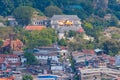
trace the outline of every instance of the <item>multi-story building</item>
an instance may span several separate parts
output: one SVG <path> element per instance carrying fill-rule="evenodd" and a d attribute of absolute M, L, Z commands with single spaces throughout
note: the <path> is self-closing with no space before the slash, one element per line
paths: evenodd
<path fill-rule="evenodd" d="M 52 63 L 53 61 L 58 62 L 59 58 L 58 59 L 58 54 L 54 53 L 50 53 L 48 54 L 34 54 L 37 60 L 42 60 L 43 62 L 49 60 L 47 59 L 51 59 Z"/>
<path fill-rule="evenodd" d="M 19 66 L 21 62 L 20 63 L 20 58 L 15 54 L 0 54 L 0 64 L 6 64 L 7 67 L 14 66 Z"/>
<path fill-rule="evenodd" d="M 64 34 L 68 32 L 70 30 L 75 31 L 79 31 L 79 29 L 83 28 L 81 26 L 81 22 L 77 15 L 54 15 L 50 20 L 51 27 L 55 29 L 57 31 L 59 38 L 59 39 L 64 38 Z"/>
<path fill-rule="evenodd" d="M 101 80 L 102 78 L 116 80 L 120 80 L 118 79 L 120 75 L 120 72 L 117 70 L 106 68 L 89 68 L 91 69 L 87 68 L 80 68 L 79 71 L 80 69 L 81 79 L 82 80 Z"/>

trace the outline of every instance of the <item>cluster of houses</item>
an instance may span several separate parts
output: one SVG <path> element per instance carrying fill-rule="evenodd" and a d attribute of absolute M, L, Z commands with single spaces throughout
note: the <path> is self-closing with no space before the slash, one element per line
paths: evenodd
<path fill-rule="evenodd" d="M 41 80 L 50 79 L 57 80 L 57 78 L 63 78 L 59 80 L 64 80 L 72 78 L 73 76 L 73 75 L 69 73 L 73 71 L 71 70 L 69 60 L 67 60 L 67 56 L 68 57 L 70 52 L 69 52 L 67 47 L 63 47 L 54 46 L 50 47 L 43 47 L 35 48 L 31 50 L 27 50 L 28 52 L 32 52 L 33 54 L 39 62 L 40 64 L 45 65 L 47 64 L 50 67 L 47 69 L 46 70 L 44 65 L 43 68 L 45 69 L 44 74 L 38 75 L 38 78 Z M 56 30 L 56 33 L 58 33 L 58 38 L 60 39 L 65 38 L 65 33 L 71 31 L 69 30 L 75 31 L 80 33 L 84 33 L 84 30 L 81 25 L 81 21 L 78 17 L 77 15 L 54 15 L 52 18 L 48 19 L 45 17 L 41 17 L 33 19 L 31 25 L 24 26 L 24 29 L 28 31 L 37 30 L 41 31 L 42 30 L 46 28 L 50 27 Z M 83 49 L 85 50 L 72 52 L 72 55 L 74 59 L 76 62 L 76 64 L 75 64 L 78 70 L 82 72 L 79 74 L 83 74 L 83 80 L 87 80 L 85 75 L 84 74 L 89 74 L 87 71 L 81 70 L 82 68 L 86 66 L 92 68 L 90 67 L 97 68 L 106 67 L 108 66 L 115 65 L 119 66 L 119 57 L 112 57 L 104 54 L 104 51 L 100 49 L 91 50 L 87 49 Z M 11 39 L 5 39 L 2 47 L 0 51 L 1 52 L 6 50 L 10 50 L 8 48 L 10 47 L 14 52 L 11 54 L 0 54 L 0 61 L 1 69 L 16 67 L 19 67 L 25 63 L 27 59 L 23 57 L 24 52 L 22 51 L 23 43 L 18 39 L 15 40 Z M 19 25 L 13 17 L 9 17 L 8 20 L 9 20 L 9 24 L 12 26 Z M 94 40 L 94 39 L 89 37 L 86 35 L 85 39 L 89 40 L 90 39 Z M 61 62 L 61 57 L 64 60 L 62 61 Z M 53 71 L 52 72 L 52 74 L 50 74 L 51 72 L 49 70 Z M 40 65 L 39 67 L 42 69 Z M 91 72 L 90 74 L 94 74 Z M 94 70 L 90 70 L 93 71 L 94 73 Z M 88 61 L 89 63 L 89 64 L 87 63 Z M 53 64 L 55 65 L 50 65 Z"/>
<path fill-rule="evenodd" d="M 80 18 L 76 15 L 54 15 L 53 17 L 49 18 L 49 19 L 43 16 L 40 16 L 36 18 L 32 19 L 31 24 L 23 27 L 25 28 L 23 29 L 27 30 L 31 30 L 29 31 L 34 30 L 41 30 L 45 28 L 50 27 L 54 29 L 55 29 L 58 34 L 59 39 L 65 38 L 64 37 L 65 35 L 64 34 L 70 30 L 76 31 L 80 33 L 83 33 L 84 31 L 84 30 L 81 26 L 81 22 Z M 14 18 L 12 17 L 8 17 L 8 21 L 10 24 L 8 25 L 13 26 L 19 25 L 18 24 Z"/>
<path fill-rule="evenodd" d="M 103 54 L 102 50 L 101 50 L 95 49 L 97 50 L 83 50 L 80 52 L 73 52 L 72 54 L 74 59 L 75 59 L 76 62 L 77 63 L 75 64 L 79 66 L 75 66 L 79 68 L 77 69 L 81 71 L 83 80 L 89 80 L 85 78 L 87 77 L 85 76 L 88 76 L 83 74 L 90 74 L 92 76 L 94 74 L 96 74 L 97 76 L 101 76 L 99 74 L 100 73 L 99 69 L 105 68 L 106 71 L 107 69 L 107 64 L 109 64 L 113 65 L 117 62 L 115 61 L 119 62 L 119 59 L 115 59 L 115 57 L 111 57 L 107 55 Z M 51 64 L 58 64 L 60 63 L 59 58 L 60 60 L 59 55 L 61 55 L 66 56 L 68 53 L 67 49 L 62 48 L 48 47 L 42 47 L 38 49 L 33 49 L 32 51 L 38 61 L 42 62 L 44 62 L 40 64 L 47 64 L 47 60 L 50 59 L 51 59 Z M 0 54 L 0 61 L 1 69 L 10 68 L 15 67 L 19 67 L 27 60 L 22 56 L 24 55 L 12 54 Z M 42 80 L 43 78 L 43 77 L 47 79 L 49 78 L 47 77 L 48 75 L 50 79 L 50 76 L 56 76 L 53 78 L 63 78 L 61 79 L 66 78 L 64 79 L 69 78 L 70 74 L 66 73 L 65 74 L 66 69 L 63 64 L 61 65 L 51 65 L 50 71 L 51 70 L 52 70 L 52 74 L 50 74 L 45 68 L 44 74 L 38 75 L 38 78 Z M 91 67 L 91 66 L 97 69 L 99 73 L 98 74 L 98 75 L 96 71 L 92 70 L 94 68 L 89 68 L 85 69 L 84 67 L 85 65 L 85 61 L 89 61 L 89 65 L 86 66 L 90 67 Z M 88 70 L 87 69 L 92 71 L 88 73 L 86 70 Z M 111 75 L 112 73 L 117 74 L 116 72 L 112 72 L 111 70 Z M 70 63 L 66 64 L 69 66 Z M 3 67 L 4 63 L 6 66 Z M 62 74 L 58 73 L 61 72 Z M 96 68 L 97 66 L 98 68 L 98 69 Z M 94 77 L 90 77 L 92 78 Z M 93 61 L 95 62 L 92 62 Z M 95 63 L 96 62 L 98 63 Z M 107 76 L 107 73 L 106 74 Z"/>

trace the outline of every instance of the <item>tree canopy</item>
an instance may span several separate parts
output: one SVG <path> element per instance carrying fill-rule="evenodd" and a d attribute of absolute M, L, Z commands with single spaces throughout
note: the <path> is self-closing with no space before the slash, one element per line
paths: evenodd
<path fill-rule="evenodd" d="M 19 24 L 23 25 L 27 25 L 31 22 L 31 18 L 33 14 L 33 12 L 36 10 L 34 8 L 27 6 L 21 6 L 19 7 L 18 7 L 14 10 L 13 15 L 15 17 Z"/>
<path fill-rule="evenodd" d="M 24 56 L 27 60 L 27 64 L 30 65 L 38 63 L 37 62 L 36 58 L 35 57 L 32 53 L 25 52 L 24 55 Z"/>
<path fill-rule="evenodd" d="M 120 42 L 116 40 L 108 40 L 103 43 L 103 48 L 106 52 L 108 54 L 112 56 L 113 56 L 119 53 L 120 49 L 119 51 L 120 47 Z"/>
<path fill-rule="evenodd" d="M 3 42 L 4 41 L 0 40 L 0 49 L 3 45 Z"/>
<path fill-rule="evenodd" d="M 67 41 L 64 39 L 62 39 L 58 41 L 58 44 L 61 46 L 67 46 Z"/>
<path fill-rule="evenodd" d="M 53 45 L 51 44 L 57 41 L 57 34 L 56 34 L 54 29 L 50 28 L 45 28 L 47 29 L 43 29 L 42 31 L 26 31 L 22 29 L 19 30 L 21 31 L 17 31 L 17 37 L 22 40 L 24 44 L 25 44 L 27 48 L 34 48 L 42 46 L 48 46 Z"/>
<path fill-rule="evenodd" d="M 30 75 L 24 75 L 22 80 L 33 80 L 33 77 Z"/>
<path fill-rule="evenodd" d="M 45 8 L 45 12 L 46 16 L 51 17 L 54 15 L 58 15 L 63 14 L 61 9 L 56 6 L 47 6 L 49 7 Z"/>

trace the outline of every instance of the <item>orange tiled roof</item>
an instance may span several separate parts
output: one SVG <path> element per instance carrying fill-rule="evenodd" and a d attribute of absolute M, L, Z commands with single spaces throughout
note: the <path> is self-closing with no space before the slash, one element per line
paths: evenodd
<path fill-rule="evenodd" d="M 0 78 L 0 80 L 14 80 L 14 78 Z"/>
<path fill-rule="evenodd" d="M 94 50 L 89 50 L 85 49 L 87 50 L 82 50 L 83 53 L 88 54 L 95 54 Z"/>
<path fill-rule="evenodd" d="M 46 28 L 45 26 L 27 26 L 26 25 L 25 30 L 42 30 Z"/>
<path fill-rule="evenodd" d="M 11 58 L 18 58 L 18 55 L 14 54 L 0 54 L 0 58 L 10 57 Z"/>

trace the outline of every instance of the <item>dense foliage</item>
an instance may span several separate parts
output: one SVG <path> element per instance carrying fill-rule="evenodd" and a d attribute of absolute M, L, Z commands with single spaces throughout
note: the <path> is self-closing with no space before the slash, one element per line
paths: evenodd
<path fill-rule="evenodd" d="M 46 8 L 52 5 L 55 5 L 52 7 L 53 9 L 49 8 L 54 11 L 55 8 L 56 10 L 56 7 L 58 7 L 60 12 L 62 12 L 65 14 L 77 14 L 80 18 L 84 19 L 88 17 L 92 14 L 98 15 L 98 16 L 102 17 L 107 13 L 111 13 L 115 14 L 119 19 L 119 15 L 120 11 L 119 5 L 116 0 L 109 0 L 108 7 L 109 8 L 104 7 L 107 6 L 107 2 L 106 4 L 105 1 L 99 0 L 102 2 L 98 2 L 101 4 L 99 4 L 96 6 L 94 6 L 98 3 L 94 1 L 98 1 L 96 0 L 1 0 L 0 3 L 0 15 L 7 16 L 7 15 L 11 15 L 16 8 L 20 6 L 30 6 L 39 10 L 43 12 L 48 15 L 48 13 L 46 13 Z M 101 6 L 98 5 L 103 5 Z M 62 8 L 62 11 L 61 10 Z"/>
<path fill-rule="evenodd" d="M 17 32 L 17 36 L 20 40 L 24 41 L 23 42 L 26 46 L 26 48 L 33 48 L 43 46 L 48 46 L 53 45 L 51 44 L 57 41 L 57 34 L 56 34 L 54 29 L 50 28 L 47 28 L 41 31 L 26 31 L 22 29 L 21 29 L 18 30 L 18 28 L 16 34 Z"/>
<path fill-rule="evenodd" d="M 26 52 L 25 51 L 24 56 L 27 60 L 27 64 L 30 65 L 38 63 L 37 62 L 37 60 L 33 54 L 34 53 L 30 53 Z"/>
<path fill-rule="evenodd" d="M 55 6 L 47 6 L 49 7 L 45 8 L 45 12 L 46 16 L 51 17 L 55 14 L 58 15 L 62 14 L 62 10 L 59 8 Z"/>
<path fill-rule="evenodd" d="M 30 75 L 24 75 L 22 80 L 33 80 L 33 77 Z"/>
<path fill-rule="evenodd" d="M 33 15 L 33 12 L 35 12 L 35 9 L 31 7 L 27 6 L 22 6 L 18 7 L 14 10 L 13 15 L 15 17 L 19 24 L 23 25 L 27 25 L 30 24 L 32 15 Z"/>
<path fill-rule="evenodd" d="M 119 42 L 118 42 L 120 38 L 119 34 L 114 33 L 111 37 L 113 38 L 111 40 L 107 40 L 106 41 L 107 37 L 100 39 L 101 38 L 99 37 L 104 35 L 100 33 L 104 32 L 105 29 L 111 26 L 120 27 L 120 22 L 119 24 L 120 16 L 120 7 L 119 5 L 120 3 L 116 1 L 118 0 L 108 0 L 109 1 L 107 4 L 106 0 L 0 0 L 0 15 L 2 16 L 6 16 L 13 15 L 16 19 L 18 21 L 19 25 L 27 25 L 31 23 L 31 19 L 37 12 L 38 14 L 36 15 L 44 15 L 48 17 L 52 17 L 55 14 L 63 14 L 78 15 L 82 22 L 82 26 L 84 29 L 86 34 L 94 38 L 94 41 L 88 41 L 83 39 L 83 35 L 81 34 L 79 34 L 73 31 L 69 31 L 68 34 L 64 34 L 68 37 L 74 37 L 74 41 L 70 41 L 66 39 L 57 40 L 57 35 L 55 32 L 55 30 L 49 28 L 42 31 L 26 31 L 22 29 L 17 27 L 18 28 L 4 27 L 0 28 L 0 37 L 1 39 L 5 39 L 9 38 L 9 34 L 11 33 L 15 33 L 16 34 L 15 38 L 18 38 L 23 41 L 24 44 L 26 48 L 33 48 L 41 46 L 49 46 L 58 41 L 58 44 L 62 46 L 68 46 L 70 50 L 77 50 L 88 49 L 101 48 L 111 55 L 114 55 L 119 53 L 120 52 L 119 49 L 120 49 Z M 0 22 L 2 22 L 5 24 L 7 24 L 7 20 L 6 23 L 0 16 Z M 106 20 L 105 18 L 106 14 L 110 14 Z M 97 3 L 96 1 L 97 1 L 99 2 Z"/>
<path fill-rule="evenodd" d="M 0 40 L 0 49 L 3 45 L 3 42 L 4 41 Z"/>

